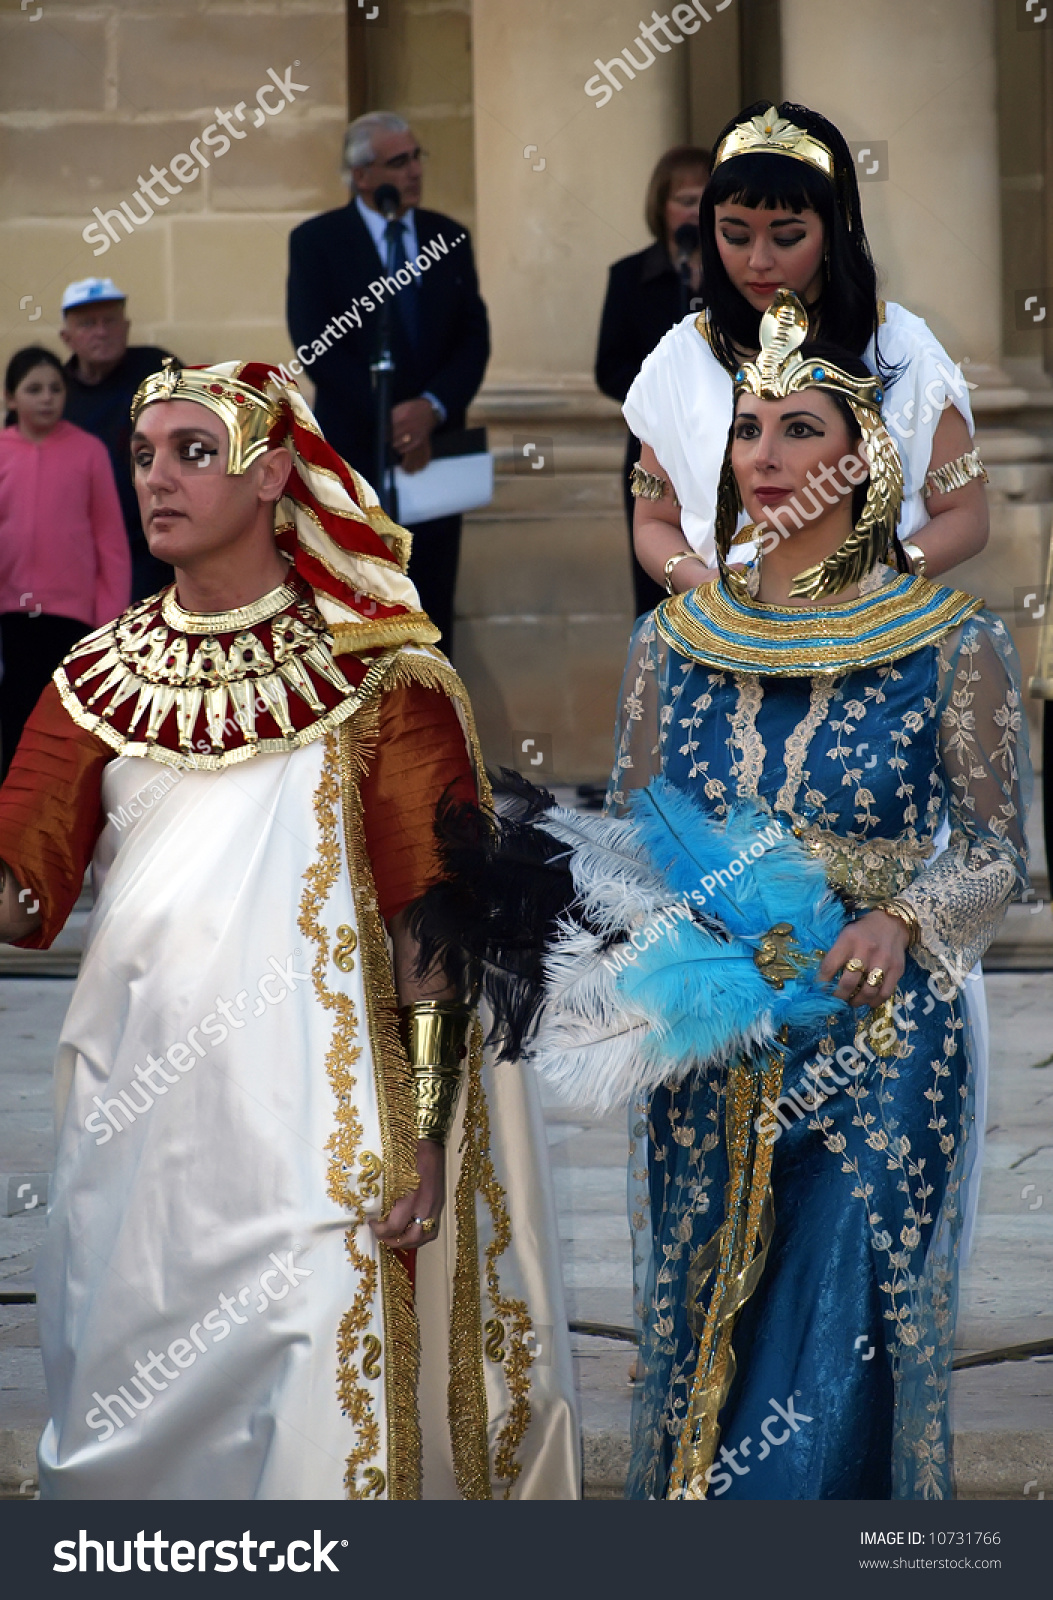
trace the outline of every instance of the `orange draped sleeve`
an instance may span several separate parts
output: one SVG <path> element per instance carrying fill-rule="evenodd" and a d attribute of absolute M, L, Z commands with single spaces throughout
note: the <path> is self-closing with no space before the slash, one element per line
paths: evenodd
<path fill-rule="evenodd" d="M 392 689 L 382 695 L 377 749 L 361 788 L 366 838 L 382 916 L 388 921 L 423 893 L 440 873 L 433 826 L 438 802 L 447 791 L 457 800 L 475 801 L 478 793 L 462 730 L 452 703 L 443 692 L 414 683 Z"/>
<path fill-rule="evenodd" d="M 49 682 L 27 722 L 6 778 L 0 790 L 0 859 L 8 865 L 18 882 L 38 899 L 41 927 L 17 943 L 26 948 L 47 948 L 61 930 L 75 904 L 102 825 L 101 788 L 103 770 L 114 754 L 99 738 L 76 725 L 65 710 L 55 686 Z"/>

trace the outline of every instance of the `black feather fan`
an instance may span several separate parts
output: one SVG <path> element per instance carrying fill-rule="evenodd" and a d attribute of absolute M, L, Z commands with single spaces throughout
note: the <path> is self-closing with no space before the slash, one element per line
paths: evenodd
<path fill-rule="evenodd" d="M 435 828 L 443 876 L 409 909 L 409 928 L 419 944 L 418 972 L 422 975 L 438 965 L 462 993 L 476 987 L 488 1003 L 494 1020 L 487 1040 L 504 1060 L 517 1058 L 535 1030 L 544 997 L 543 957 L 560 919 L 576 901 L 570 866 L 571 849 L 534 824 L 557 803 L 552 795 L 509 769 L 503 769 L 493 778 L 494 810 L 444 797 L 437 808 Z M 578 907 L 575 920 L 587 926 Z"/>

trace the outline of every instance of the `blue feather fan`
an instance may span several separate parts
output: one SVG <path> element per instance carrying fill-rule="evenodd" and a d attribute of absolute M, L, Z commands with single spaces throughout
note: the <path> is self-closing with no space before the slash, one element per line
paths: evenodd
<path fill-rule="evenodd" d="M 724 1064 L 743 1052 L 759 1055 L 784 1026 L 819 1028 L 846 1008 L 818 978 L 818 964 L 846 923 L 844 908 L 828 888 L 823 870 L 779 820 L 757 803 L 741 803 L 721 822 L 661 777 L 631 797 L 628 818 L 603 819 L 551 809 L 536 824 L 568 844 L 578 904 L 588 908 L 589 927 L 566 915 L 545 957 L 546 1004 L 529 1059 L 566 1097 L 601 1111 L 649 1094 L 662 1083 L 679 1081 L 696 1066 Z"/>

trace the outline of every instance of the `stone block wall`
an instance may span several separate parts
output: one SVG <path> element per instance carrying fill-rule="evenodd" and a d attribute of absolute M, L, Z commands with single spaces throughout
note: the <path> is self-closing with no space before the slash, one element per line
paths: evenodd
<path fill-rule="evenodd" d="M 0 21 L 0 356 L 38 340 L 58 349 L 59 300 L 66 282 L 93 275 L 110 275 L 128 294 L 134 341 L 166 344 L 189 362 L 242 358 L 286 359 L 284 300 L 288 233 L 305 216 L 340 204 L 347 196 L 339 177 L 341 141 L 346 121 L 346 25 L 344 0 L 164 0 L 49 1 L 40 7 L 6 11 Z M 139 193 L 139 176 L 164 167 L 176 185 L 170 162 L 182 152 L 188 161 L 176 165 L 188 179 L 174 195 L 154 180 L 155 207 Z M 86 243 L 82 230 L 126 201 L 135 217 L 154 212 L 129 233 L 112 218 L 116 241 L 100 230 Z M 222 125 L 197 152 L 210 161 L 207 170 L 190 153 L 191 142 L 241 103 L 227 149 L 221 150 Z M 290 85 L 291 100 L 276 88 L 268 69 Z M 257 91 L 267 84 L 266 112 L 257 104 Z"/>

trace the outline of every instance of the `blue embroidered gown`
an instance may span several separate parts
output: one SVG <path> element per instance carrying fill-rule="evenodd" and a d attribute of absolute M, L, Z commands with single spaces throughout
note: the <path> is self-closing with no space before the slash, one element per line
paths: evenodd
<path fill-rule="evenodd" d="M 824 862 L 830 883 L 857 912 L 898 894 L 910 902 L 923 930 L 897 989 L 896 1044 L 887 1055 L 857 1037 L 865 1009 L 819 1033 L 798 1031 L 786 1040 L 781 1096 L 754 1128 L 770 1145 L 774 1226 L 759 1282 L 746 1297 L 733 1331 L 734 1376 L 719 1415 L 719 1437 L 702 1495 L 723 1499 L 939 1498 L 953 1495 L 948 1403 L 957 1293 L 957 1261 L 973 1113 L 970 1040 L 962 988 L 1026 877 L 1027 749 L 1014 650 L 1003 624 L 987 611 L 879 665 L 844 667 L 831 647 L 821 672 L 801 671 L 802 637 L 820 661 L 833 617 L 882 641 L 882 598 L 924 582 L 879 570 L 874 591 L 858 601 L 794 613 L 723 599 L 748 622 L 736 649 L 760 621 L 782 645 L 795 630 L 785 673 L 761 650 L 757 672 L 715 663 L 711 637 L 692 632 L 692 600 L 679 599 L 680 629 L 646 617 L 633 639 L 624 685 L 611 808 L 661 772 L 719 818 L 739 797 L 756 796 Z M 724 1221 L 729 1170 L 726 1073 L 697 1069 L 678 1088 L 662 1088 L 631 1117 L 630 1193 L 641 1338 L 628 1495 L 664 1499 L 670 1492 L 679 1439 L 695 1382 L 699 1346 L 687 1316 L 689 1266 Z M 950 843 L 937 855 L 934 840 L 946 819 Z"/>

